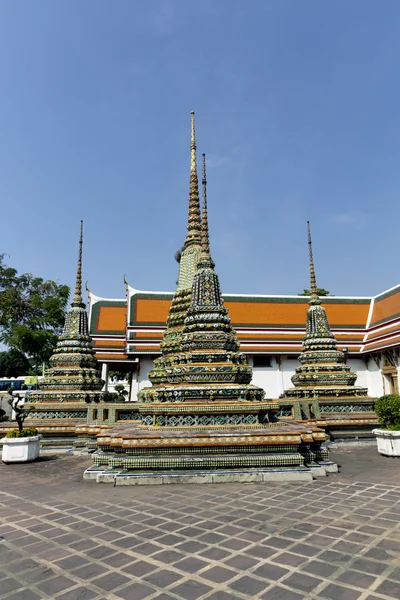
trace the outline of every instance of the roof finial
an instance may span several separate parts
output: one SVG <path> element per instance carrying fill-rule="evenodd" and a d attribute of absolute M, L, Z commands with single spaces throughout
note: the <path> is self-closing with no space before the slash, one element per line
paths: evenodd
<path fill-rule="evenodd" d="M 83 235 L 83 219 L 80 222 L 80 232 L 79 247 L 77 269 L 76 276 L 75 291 L 73 300 L 71 304 L 74 305 L 83 304 L 82 293 L 82 257 Z"/>
<path fill-rule="evenodd" d="M 197 169 L 196 150 L 195 131 L 194 110 L 191 113 L 191 142 L 190 146 L 191 154 L 190 177 L 189 202 L 188 225 L 187 227 L 188 231 L 185 242 L 185 247 L 186 247 L 192 244 L 201 245 L 201 224 L 200 207 Z"/>
<path fill-rule="evenodd" d="M 197 168 L 196 151 L 195 130 L 195 115 L 194 111 L 191 111 L 191 143 L 190 147 L 191 151 L 191 172 L 195 171 L 197 176 Z"/>
<path fill-rule="evenodd" d="M 307 221 L 308 235 L 309 254 L 310 268 L 310 304 L 315 305 L 321 303 L 318 294 L 317 288 L 315 271 L 313 258 L 312 245 L 310 225 L 310 221 Z"/>

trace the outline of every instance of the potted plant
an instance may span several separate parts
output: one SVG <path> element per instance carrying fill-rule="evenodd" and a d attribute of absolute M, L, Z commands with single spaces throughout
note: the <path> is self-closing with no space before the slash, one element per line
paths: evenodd
<path fill-rule="evenodd" d="M 400 456 L 400 396 L 395 394 L 385 395 L 378 399 L 375 405 L 375 411 L 378 417 L 378 421 L 383 428 L 375 429 L 371 432 L 375 434 L 377 441 L 378 452 L 387 456 Z"/>
<path fill-rule="evenodd" d="M 40 436 L 35 428 L 22 428 L 27 414 L 19 394 L 13 395 L 12 390 L 9 390 L 10 398 L 8 401 L 15 414 L 15 420 L 17 421 L 18 429 L 10 430 L 5 437 L 0 440 L 3 445 L 2 456 L 2 460 L 5 464 L 19 462 L 31 462 L 38 458 L 40 451 Z"/>

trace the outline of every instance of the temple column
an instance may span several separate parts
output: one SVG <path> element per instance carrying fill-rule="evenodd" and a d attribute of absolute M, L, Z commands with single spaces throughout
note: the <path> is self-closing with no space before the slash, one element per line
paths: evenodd
<path fill-rule="evenodd" d="M 101 379 L 105 382 L 104 386 L 102 390 L 103 391 L 107 392 L 108 390 L 109 367 L 109 364 L 107 363 L 102 363 L 101 375 Z"/>

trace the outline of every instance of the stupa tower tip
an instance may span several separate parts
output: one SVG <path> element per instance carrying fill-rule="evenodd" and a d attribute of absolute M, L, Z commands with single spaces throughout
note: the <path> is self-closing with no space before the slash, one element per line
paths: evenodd
<path fill-rule="evenodd" d="M 206 167 L 206 155 L 202 153 L 202 208 L 201 231 L 201 243 L 202 251 L 201 256 L 200 263 L 204 264 L 204 261 L 208 261 L 212 267 L 215 267 L 211 257 L 209 237 L 208 215 L 207 202 L 207 190 Z"/>
<path fill-rule="evenodd" d="M 309 254 L 310 272 L 310 300 L 309 305 L 317 305 L 321 304 L 317 289 L 315 270 L 313 257 L 312 242 L 311 236 L 310 221 L 307 221 L 308 237 Z"/>
<path fill-rule="evenodd" d="M 184 246 L 185 248 L 191 245 L 201 244 L 201 221 L 200 208 L 199 189 L 197 169 L 196 143 L 195 132 L 195 114 L 193 110 L 191 113 L 191 134 L 190 151 L 191 155 L 190 170 L 189 202 L 188 217 L 187 234 Z"/>
<path fill-rule="evenodd" d="M 75 288 L 74 296 L 72 301 L 71 306 L 77 306 L 83 304 L 82 291 L 82 259 L 83 237 L 83 219 L 80 222 L 80 233 L 79 244 L 78 259 L 76 275 Z"/>

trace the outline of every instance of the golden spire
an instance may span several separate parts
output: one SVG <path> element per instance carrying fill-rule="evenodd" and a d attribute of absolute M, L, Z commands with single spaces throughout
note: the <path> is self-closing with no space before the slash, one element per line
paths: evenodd
<path fill-rule="evenodd" d="M 197 176 L 197 166 L 196 151 L 195 130 L 195 115 L 194 111 L 191 111 L 191 143 L 190 147 L 191 153 L 191 164 L 190 168 L 191 172 L 195 172 Z"/>
<path fill-rule="evenodd" d="M 204 261 L 204 258 L 208 258 L 212 262 L 210 250 L 209 235 L 208 219 L 207 200 L 207 194 L 206 163 L 206 155 L 202 153 L 202 212 L 201 227 L 202 249 L 202 255 L 200 263 Z"/>
<path fill-rule="evenodd" d="M 313 258 L 312 245 L 310 225 L 310 221 L 307 221 L 308 235 L 309 254 L 310 268 L 310 302 L 309 300 L 310 305 L 314 305 L 321 304 L 318 294 L 317 288 L 315 271 Z"/>
<path fill-rule="evenodd" d="M 74 296 L 72 302 L 72 306 L 79 305 L 83 304 L 82 291 L 82 257 L 83 235 L 83 220 L 81 220 L 80 225 L 80 235 L 79 244 L 78 261 L 76 275 L 75 291 Z"/>
<path fill-rule="evenodd" d="M 201 227 L 200 204 L 199 196 L 196 153 L 195 129 L 194 110 L 191 113 L 191 142 L 190 147 L 191 153 L 190 176 L 189 203 L 187 234 L 185 242 L 185 248 L 192 244 L 201 245 Z"/>

